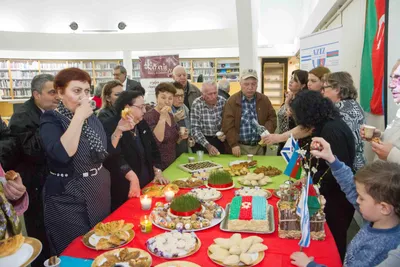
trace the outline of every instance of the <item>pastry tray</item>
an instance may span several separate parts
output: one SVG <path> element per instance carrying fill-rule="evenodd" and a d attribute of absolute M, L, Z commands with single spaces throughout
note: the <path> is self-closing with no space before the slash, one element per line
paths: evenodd
<path fill-rule="evenodd" d="M 222 168 L 223 166 L 219 164 L 208 160 L 209 161 L 204 161 L 189 163 L 182 164 L 178 166 L 178 167 L 184 171 L 191 173 L 208 171 L 216 169 Z M 207 164 L 208 163 L 214 165 L 210 167 L 201 168 L 193 170 L 192 170 L 186 167 L 189 165 L 203 164 Z"/>
<path fill-rule="evenodd" d="M 225 211 L 226 214 L 225 217 L 220 224 L 220 228 L 222 231 L 231 232 L 251 233 L 258 234 L 270 234 L 274 232 L 275 231 L 275 227 L 274 214 L 273 206 L 268 204 L 267 209 L 267 213 L 269 225 L 271 230 L 269 231 L 255 231 L 241 230 L 243 231 L 229 230 L 228 227 L 228 223 L 230 208 L 230 204 L 227 204 Z"/>

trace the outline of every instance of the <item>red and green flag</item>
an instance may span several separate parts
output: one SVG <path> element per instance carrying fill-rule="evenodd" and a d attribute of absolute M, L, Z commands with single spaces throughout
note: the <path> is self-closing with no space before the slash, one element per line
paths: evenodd
<path fill-rule="evenodd" d="M 384 51 L 385 47 L 384 43 L 385 21 L 385 0 L 367 0 L 366 22 L 365 27 L 364 42 L 361 67 L 360 98 L 361 105 L 366 112 L 370 112 L 377 115 L 383 115 L 383 89 L 384 67 Z"/>
<path fill-rule="evenodd" d="M 295 144 L 294 148 L 293 153 L 287 166 L 284 172 L 284 174 L 292 178 L 299 179 L 301 178 L 302 167 L 301 166 L 302 156 L 298 153 L 299 149 L 299 146 L 297 141 L 295 141 Z"/>

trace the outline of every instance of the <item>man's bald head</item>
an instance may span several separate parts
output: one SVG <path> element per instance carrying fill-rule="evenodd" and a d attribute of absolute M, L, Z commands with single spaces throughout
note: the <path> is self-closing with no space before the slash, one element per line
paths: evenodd
<path fill-rule="evenodd" d="M 177 82 L 178 82 L 185 88 L 187 84 L 187 74 L 185 68 L 180 65 L 179 65 L 174 68 L 172 73 L 173 79 Z"/>

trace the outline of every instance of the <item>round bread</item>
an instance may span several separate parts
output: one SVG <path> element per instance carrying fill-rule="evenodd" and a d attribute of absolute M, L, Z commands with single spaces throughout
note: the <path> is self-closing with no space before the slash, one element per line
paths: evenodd
<path fill-rule="evenodd" d="M 3 257 L 5 257 L 13 254 L 21 247 L 24 242 L 24 238 L 25 239 L 21 234 L 18 234 L 7 239 L 0 241 L 0 258 Z"/>
<path fill-rule="evenodd" d="M 16 172 L 12 170 L 8 171 L 5 173 L 5 176 L 6 180 L 15 180 L 17 177 L 18 176 Z"/>
<path fill-rule="evenodd" d="M 380 142 L 381 144 L 381 141 L 379 137 L 373 137 L 371 141 L 379 144 Z"/>
<path fill-rule="evenodd" d="M 130 112 L 130 108 L 125 108 L 125 109 L 121 111 L 121 116 L 123 119 L 127 119 L 127 116 Z"/>

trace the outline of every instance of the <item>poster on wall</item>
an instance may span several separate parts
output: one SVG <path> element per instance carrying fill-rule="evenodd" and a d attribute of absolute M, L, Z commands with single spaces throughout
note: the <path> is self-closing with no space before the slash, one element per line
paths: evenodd
<path fill-rule="evenodd" d="M 317 32 L 317 33 L 300 38 L 300 69 L 306 70 L 308 71 L 319 66 L 323 66 L 329 68 L 333 72 L 340 71 L 340 42 L 342 26 L 337 28 L 331 29 L 325 31 Z"/>
<path fill-rule="evenodd" d="M 140 81 L 143 87 L 146 91 L 145 99 L 146 103 L 156 102 L 155 91 L 155 87 L 162 82 L 172 82 L 172 72 L 175 67 L 179 64 L 179 55 L 165 55 L 161 56 L 151 56 L 139 57 L 140 69 Z"/>

